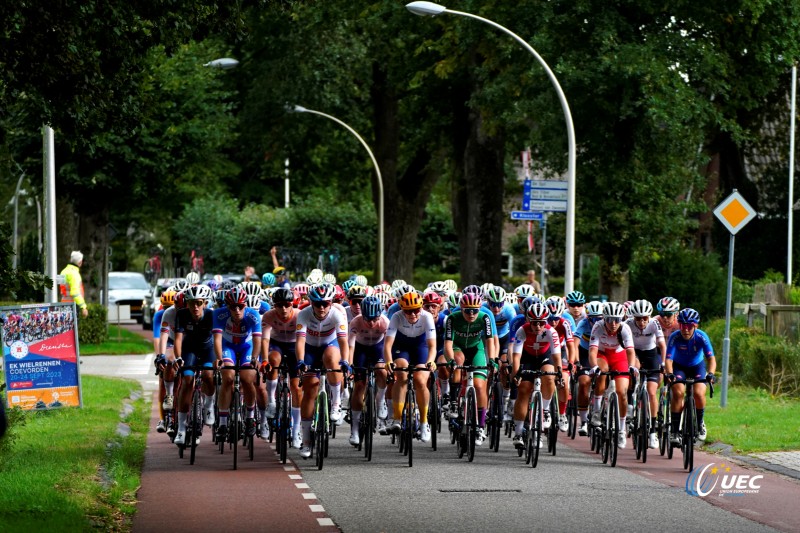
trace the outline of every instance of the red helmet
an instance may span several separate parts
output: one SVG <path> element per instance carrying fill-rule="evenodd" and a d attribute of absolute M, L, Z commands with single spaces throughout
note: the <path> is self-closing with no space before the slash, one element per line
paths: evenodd
<path fill-rule="evenodd" d="M 242 304 L 247 304 L 247 294 L 244 289 L 237 286 L 231 289 L 226 293 L 225 297 L 225 301 L 226 305 L 231 306 Z"/>
<path fill-rule="evenodd" d="M 429 304 L 442 305 L 443 301 L 441 296 L 435 292 L 429 291 L 423 294 L 423 304 Z"/>
<path fill-rule="evenodd" d="M 343 288 L 338 284 L 337 284 L 335 285 L 334 286 L 334 301 L 338 303 L 341 303 L 346 298 L 346 294 Z"/>

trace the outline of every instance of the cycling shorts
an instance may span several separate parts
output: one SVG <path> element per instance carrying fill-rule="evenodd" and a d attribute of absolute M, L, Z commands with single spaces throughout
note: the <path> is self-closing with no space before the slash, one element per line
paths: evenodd
<path fill-rule="evenodd" d="M 182 354 L 182 358 L 184 362 L 184 370 L 181 371 L 184 376 L 194 376 L 194 371 L 189 367 L 200 366 L 209 368 L 213 368 L 214 355 L 213 351 L 210 347 L 209 349 L 194 351 L 195 350 L 185 351 Z"/>
<path fill-rule="evenodd" d="M 403 359 L 408 361 L 409 366 L 423 365 L 427 363 L 429 353 L 427 343 L 424 336 L 417 337 L 413 338 L 404 336 L 398 334 L 392 347 L 392 360 Z"/>
<path fill-rule="evenodd" d="M 566 369 L 569 363 L 569 354 L 568 349 L 566 343 L 561 344 L 561 353 L 562 369 Z"/>
<path fill-rule="evenodd" d="M 281 356 L 281 362 L 287 365 L 290 378 L 296 378 L 300 376 L 297 370 L 296 345 L 295 343 L 277 341 L 275 340 L 270 340 L 269 347 L 269 352 L 278 352 Z"/>
<path fill-rule="evenodd" d="M 627 356 L 627 352 L 623 350 L 623 351 L 616 352 L 611 355 L 607 355 L 604 353 L 598 353 L 598 357 L 604 359 L 608 364 L 608 370 L 620 372 L 629 372 L 629 366 Z M 615 379 L 629 379 L 629 376 L 616 376 Z"/>
<path fill-rule="evenodd" d="M 334 347 L 338 353 L 339 351 L 339 345 L 337 340 L 335 338 L 327 344 L 320 346 L 315 346 L 306 344 L 305 348 L 304 363 L 308 368 L 313 368 L 317 369 L 323 367 L 323 354 L 328 347 Z"/>
<path fill-rule="evenodd" d="M 548 365 L 553 366 L 552 358 L 548 355 L 532 355 L 523 350 L 520 362 L 520 370 L 542 370 L 543 367 Z M 521 381 L 534 382 L 536 378 L 534 375 L 528 374 L 521 374 Z"/>
<path fill-rule="evenodd" d="M 383 353 L 384 345 L 383 340 L 374 345 L 364 345 L 356 342 L 353 351 L 353 357 L 354 377 L 355 381 L 364 381 L 366 378 L 366 370 L 361 369 L 368 367 L 374 367 L 376 364 L 385 362 Z"/>
<path fill-rule="evenodd" d="M 509 342 L 511 335 L 509 333 L 499 338 L 499 357 L 502 357 L 508 353 L 508 348 Z"/>
<path fill-rule="evenodd" d="M 579 362 L 582 367 L 589 367 L 589 353 L 588 349 L 583 347 L 583 346 L 578 345 L 579 358 Z"/>
<path fill-rule="evenodd" d="M 461 351 L 464 355 L 464 365 L 469 366 L 487 366 L 487 360 L 485 352 L 476 347 L 470 348 L 461 348 L 454 346 L 454 351 Z M 477 370 L 473 373 L 473 377 L 481 379 L 485 381 L 488 379 L 488 370 Z"/>
<path fill-rule="evenodd" d="M 705 362 L 692 366 L 686 366 L 673 362 L 673 372 L 676 378 L 681 379 L 689 378 L 704 379 L 707 373 L 706 369 Z"/>
<path fill-rule="evenodd" d="M 242 367 L 252 367 L 252 359 L 253 345 L 249 343 L 245 343 L 237 345 L 231 345 L 223 342 L 222 353 L 222 358 L 223 366 L 231 366 L 236 365 Z"/>
<path fill-rule="evenodd" d="M 648 350 L 635 350 L 637 358 L 639 359 L 641 369 L 646 370 L 658 370 L 660 367 L 662 362 L 660 354 L 657 348 L 653 348 Z M 658 382 L 661 374 L 655 374 L 647 377 L 647 382 Z"/>

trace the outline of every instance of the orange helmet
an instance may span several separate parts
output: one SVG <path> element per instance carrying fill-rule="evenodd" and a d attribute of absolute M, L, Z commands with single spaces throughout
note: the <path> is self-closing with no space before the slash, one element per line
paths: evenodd
<path fill-rule="evenodd" d="M 423 298 L 416 292 L 410 292 L 403 295 L 399 300 L 399 305 L 403 311 L 420 309 L 423 304 Z"/>
<path fill-rule="evenodd" d="M 162 305 L 166 308 L 173 305 L 175 300 L 176 293 L 173 289 L 168 289 L 160 295 L 160 301 Z"/>

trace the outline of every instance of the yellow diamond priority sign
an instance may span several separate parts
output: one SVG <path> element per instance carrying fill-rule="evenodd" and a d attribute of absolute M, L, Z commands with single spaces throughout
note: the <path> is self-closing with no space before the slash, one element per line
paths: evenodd
<path fill-rule="evenodd" d="M 734 235 L 750 221 L 756 216 L 756 212 L 736 190 L 715 208 L 713 212 L 718 219 L 723 223 L 730 233 Z"/>

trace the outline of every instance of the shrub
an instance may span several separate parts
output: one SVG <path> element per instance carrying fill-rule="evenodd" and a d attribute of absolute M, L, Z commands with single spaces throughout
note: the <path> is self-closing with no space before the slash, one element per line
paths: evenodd
<path fill-rule="evenodd" d="M 108 335 L 107 318 L 107 308 L 99 304 L 88 304 L 88 316 L 84 318 L 79 316 L 78 324 L 79 344 L 99 344 L 107 340 Z"/>
<path fill-rule="evenodd" d="M 4 436 L 0 437 L 0 470 L 3 469 L 6 460 L 12 456 L 12 450 L 14 443 L 18 437 L 19 429 L 23 427 L 27 420 L 25 411 L 16 407 L 5 411 L 6 417 L 6 430 Z M 0 403 L 5 404 L 6 399 L 0 396 Z"/>

